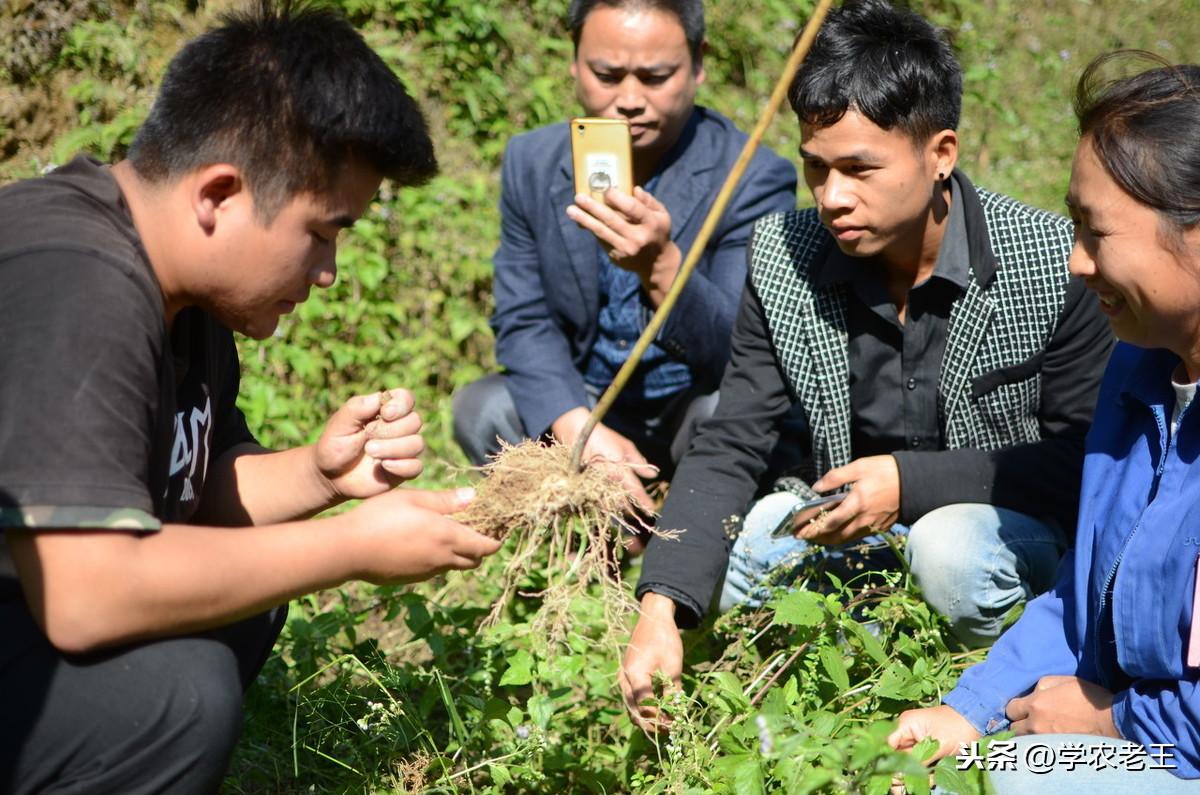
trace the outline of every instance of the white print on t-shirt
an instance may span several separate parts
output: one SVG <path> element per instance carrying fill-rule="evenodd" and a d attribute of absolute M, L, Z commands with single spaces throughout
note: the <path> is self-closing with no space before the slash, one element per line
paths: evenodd
<path fill-rule="evenodd" d="M 196 500 L 196 472 L 199 467 L 199 484 L 203 483 L 206 472 L 212 428 L 212 406 L 207 383 L 203 387 L 203 408 L 195 407 L 184 410 L 176 413 L 174 439 L 170 463 L 168 486 L 168 495 L 171 489 L 171 481 L 182 471 L 187 468 L 179 498 L 180 502 L 190 502 Z"/>

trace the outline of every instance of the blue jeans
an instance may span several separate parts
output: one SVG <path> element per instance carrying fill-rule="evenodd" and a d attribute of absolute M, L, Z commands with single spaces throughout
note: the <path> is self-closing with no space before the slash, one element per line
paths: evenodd
<path fill-rule="evenodd" d="M 1146 748 L 1128 741 L 1092 735 L 1053 734 L 1021 736 L 1005 743 L 995 742 L 985 758 L 959 756 L 957 764 L 960 768 L 968 764 L 990 771 L 987 775 L 997 795 L 1080 795 L 1126 795 L 1130 793 L 1153 793 L 1157 795 L 1171 795 L 1200 792 L 1200 780 L 1180 779 L 1164 768 L 1175 765 L 1170 749 L 1159 747 Z M 941 788 L 934 790 L 941 795 L 952 795 Z M 1008 746 L 1003 752 L 996 749 L 999 744 Z"/>
<path fill-rule="evenodd" d="M 988 645 L 1000 635 L 1005 615 L 1018 603 L 1048 589 L 1054 582 L 1058 562 L 1067 547 L 1067 536 L 1056 526 L 1008 509 L 982 504 L 954 504 L 931 511 L 907 528 L 898 524 L 887 532 L 908 538 L 904 553 L 913 577 L 932 607 L 950 619 L 951 631 L 959 641 L 968 646 Z M 865 571 L 896 567 L 898 563 L 882 536 L 871 536 L 844 546 L 816 546 L 790 536 L 774 540 L 770 534 L 799 498 L 787 492 L 777 492 L 758 500 L 746 515 L 742 532 L 733 545 L 718 608 L 723 612 L 741 604 L 759 606 L 775 585 L 787 585 L 809 572 L 831 571 L 843 580 Z"/>

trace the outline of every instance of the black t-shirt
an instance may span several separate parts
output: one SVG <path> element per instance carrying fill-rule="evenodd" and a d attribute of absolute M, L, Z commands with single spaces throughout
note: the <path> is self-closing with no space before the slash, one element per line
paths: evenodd
<path fill-rule="evenodd" d="M 254 440 L 235 404 L 239 383 L 238 359 L 231 332 L 198 307 L 180 311 L 168 333 L 161 292 L 118 186 L 106 167 L 82 157 L 48 175 L 0 189 L 0 528 L 96 528 L 152 533 L 164 523 L 188 522 L 200 504 L 207 465 L 231 446 Z M 20 596 L 5 544 L 0 543 L 0 602 Z"/>

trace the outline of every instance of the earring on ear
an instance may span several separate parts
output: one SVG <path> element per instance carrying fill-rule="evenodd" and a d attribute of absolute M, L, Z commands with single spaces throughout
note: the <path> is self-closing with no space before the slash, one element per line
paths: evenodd
<path fill-rule="evenodd" d="M 938 172 L 938 176 L 939 180 L 943 180 L 945 178 L 943 172 Z"/>

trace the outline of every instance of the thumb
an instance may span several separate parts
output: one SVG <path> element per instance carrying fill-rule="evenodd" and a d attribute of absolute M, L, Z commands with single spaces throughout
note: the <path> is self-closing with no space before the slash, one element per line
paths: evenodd
<path fill-rule="evenodd" d="M 906 750 L 916 744 L 916 739 L 910 725 L 903 722 L 892 732 L 891 731 L 886 740 L 889 746 L 895 750 L 900 751 Z"/>
<path fill-rule="evenodd" d="M 397 493 L 402 494 L 409 505 L 445 515 L 452 514 L 465 509 L 475 496 L 475 489 L 467 487 L 457 489 L 439 491 L 425 490 L 401 490 Z"/>
<path fill-rule="evenodd" d="M 381 404 L 379 392 L 366 395 L 360 395 L 351 398 L 334 413 L 327 424 L 327 430 L 339 435 L 346 435 L 356 433 L 360 430 L 369 422 L 378 416 Z"/>

